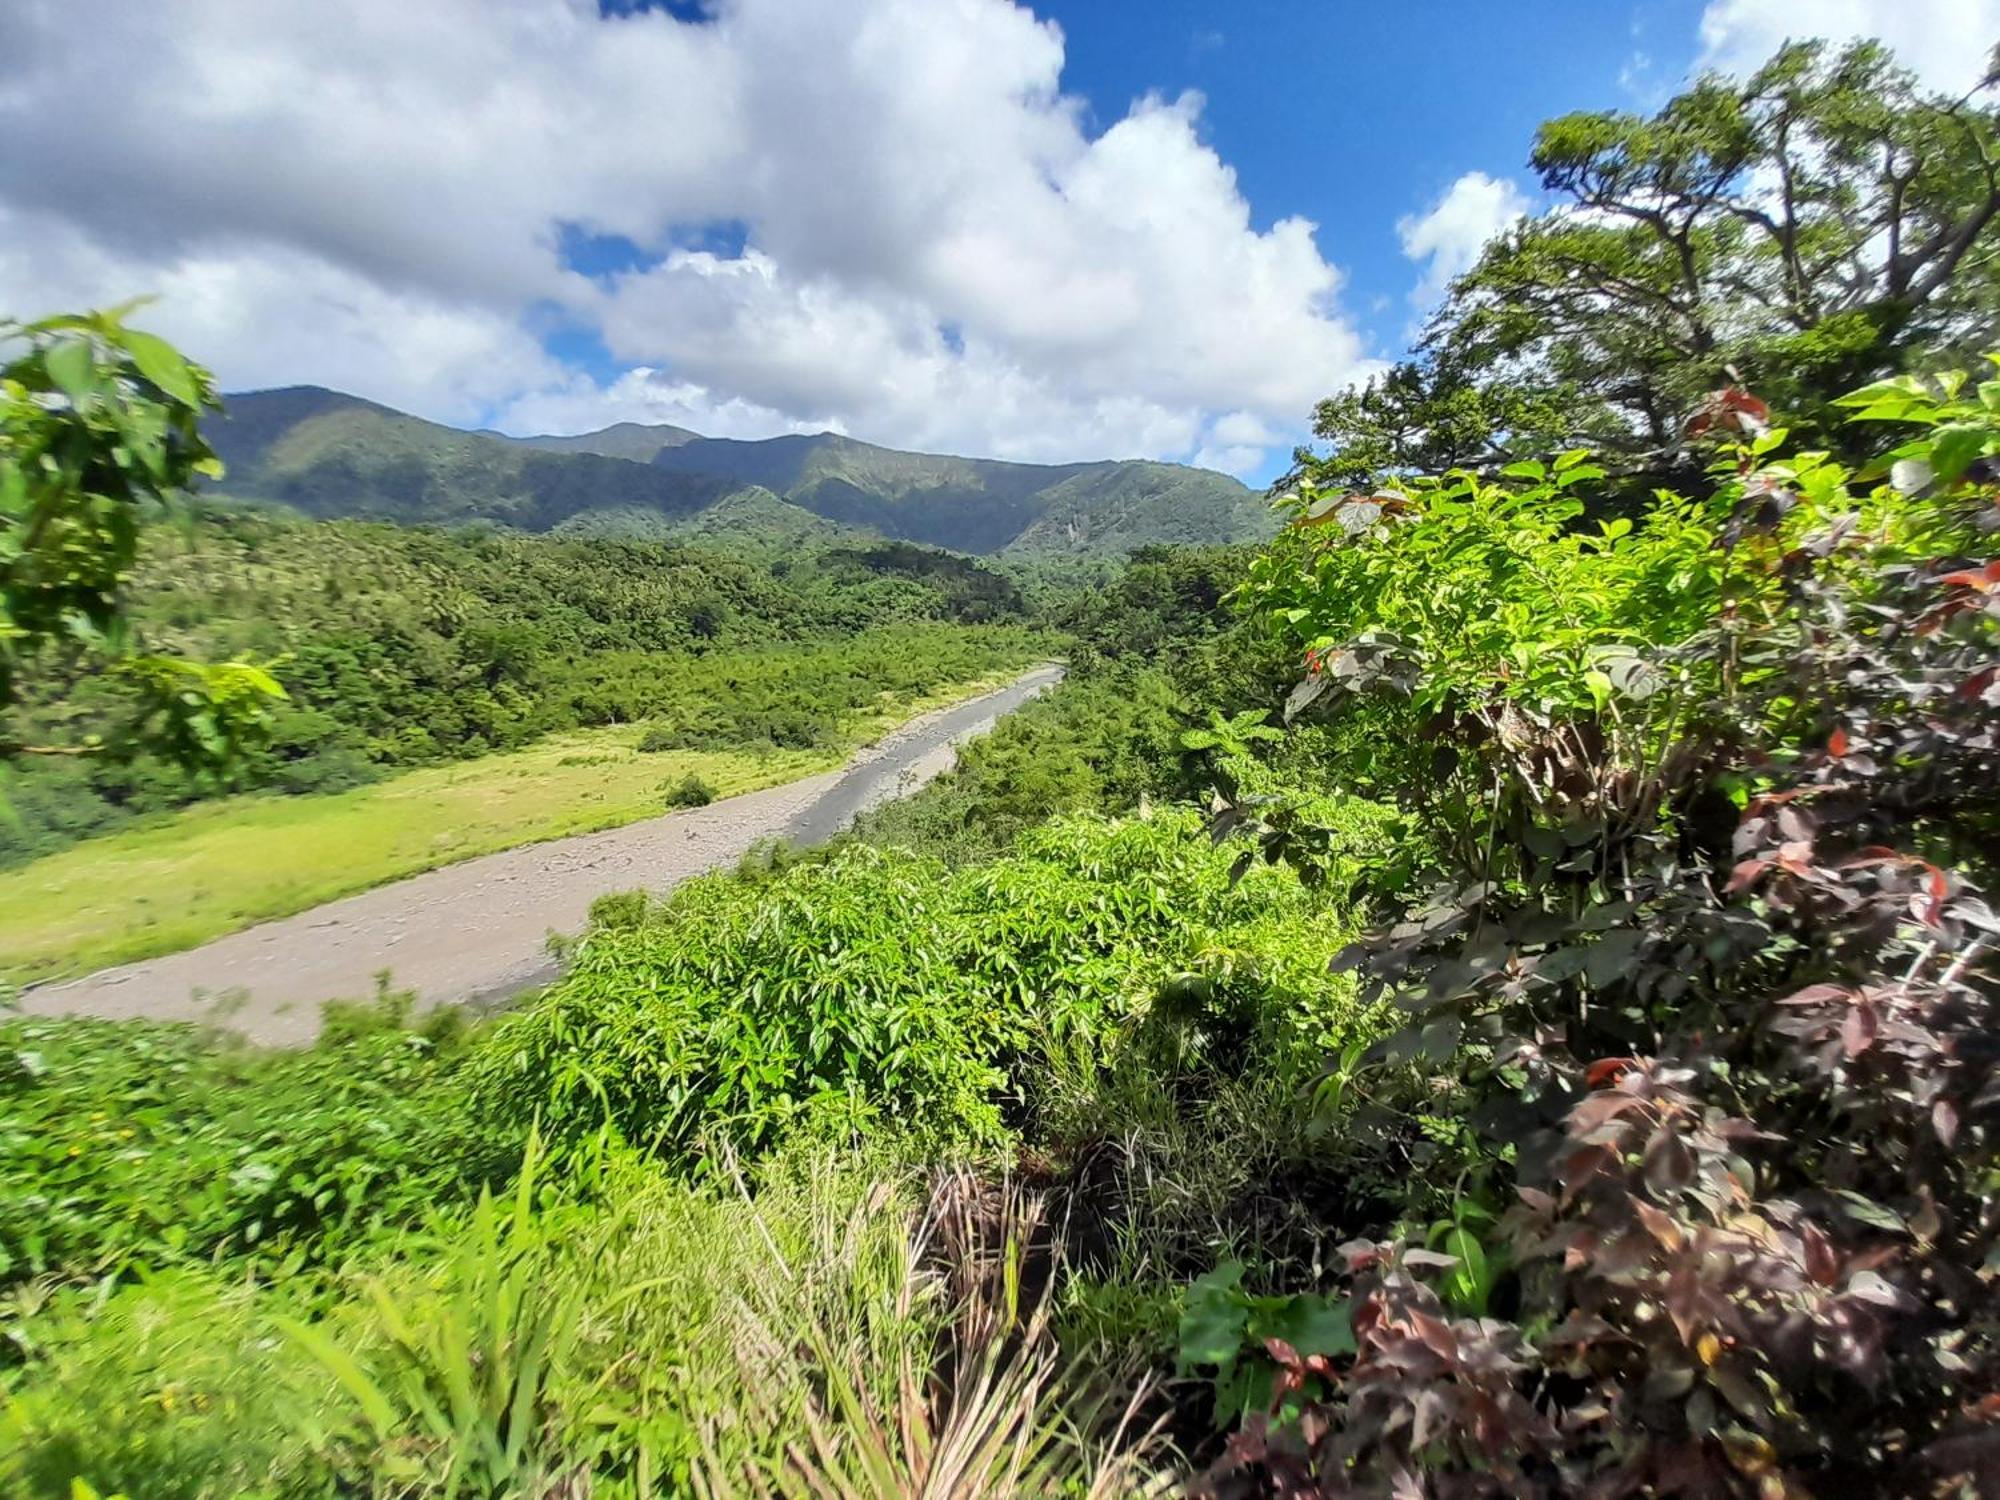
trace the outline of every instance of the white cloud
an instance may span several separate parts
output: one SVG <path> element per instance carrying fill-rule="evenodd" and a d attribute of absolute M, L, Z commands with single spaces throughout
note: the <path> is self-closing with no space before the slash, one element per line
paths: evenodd
<path fill-rule="evenodd" d="M 509 426 L 587 426 L 648 409 L 711 431 L 834 427 L 879 441 L 1016 457 L 1157 456 L 1264 448 L 1303 423 L 1313 401 L 1370 369 L 1360 337 L 1335 306 L 1341 278 L 1298 218 L 1257 230 L 1231 170 L 1200 137 L 1200 98 L 1146 99 L 1096 137 L 1061 88 L 1062 34 L 1008 0 L 729 0 L 712 25 L 681 25 L 659 11 L 603 22 L 591 0 L 355 0 L 335 7 L 224 0 L 107 8 L 82 25 L 70 0 L 8 0 L 0 25 L 0 307 L 74 306 L 156 289 L 168 297 L 154 320 L 235 385 L 317 380 L 435 415 L 487 412 Z M 600 385 L 552 365 L 524 329 L 551 306 L 597 331 L 626 374 Z M 650 267 L 593 279 L 563 269 L 561 225 L 629 237 L 661 256 Z M 720 222 L 744 224 L 750 249 L 738 259 L 672 249 L 678 230 Z M 1233 412 L 1260 423 L 1258 438 L 1209 441 L 1211 424 Z"/>
<path fill-rule="evenodd" d="M 1464 173 L 1424 214 L 1404 217 L 1397 226 L 1405 256 L 1425 265 L 1411 300 L 1427 307 L 1440 299 L 1451 281 L 1472 268 L 1486 244 L 1524 214 L 1529 206 L 1519 186 L 1509 179 L 1495 179 L 1480 171 Z"/>
<path fill-rule="evenodd" d="M 163 263 L 119 253 L 59 217 L 11 212 L 0 203 L 0 307 L 29 316 L 108 303 L 143 293 L 159 297 L 134 320 L 174 340 L 218 372 L 230 390 L 313 382 L 355 392 L 437 421 L 466 425 L 518 390 L 562 379 L 562 371 L 517 321 L 483 307 L 394 290 L 303 250 L 285 246 L 191 250 Z"/>
<path fill-rule="evenodd" d="M 1958 94 L 1979 81 L 1994 43 L 2000 42 L 2000 0 L 1818 0 L 1803 6 L 1796 0 L 1710 0 L 1700 19 L 1701 65 L 1741 75 L 1752 72 L 1787 39 L 1824 38 L 1838 43 L 1865 36 L 1880 39 L 1931 88 Z"/>

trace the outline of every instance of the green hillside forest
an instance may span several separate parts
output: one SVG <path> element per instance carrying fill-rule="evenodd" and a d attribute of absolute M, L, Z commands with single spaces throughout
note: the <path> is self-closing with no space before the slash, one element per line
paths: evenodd
<path fill-rule="evenodd" d="M 183 803 L 312 797 L 614 730 L 676 753 L 841 753 L 869 718 L 1055 654 L 1067 679 L 966 747 L 953 771 L 819 848 L 771 847 L 671 890 L 608 893 L 548 986 L 491 1015 L 428 1008 L 393 985 L 331 1005 L 313 1046 L 272 1052 L 195 1025 L 0 1016 L 0 1495 L 66 1497 L 1391 1497 L 1397 1500 L 1979 1500 L 2000 1482 L 2000 351 L 2000 114 L 1993 88 L 1934 98 L 1874 45 L 1789 44 L 1749 80 L 1708 76 L 1652 111 L 1557 118 L 1532 143 L 1543 198 L 1453 282 L 1412 360 L 1320 404 L 1318 435 L 1268 501 L 1199 472 L 1146 463 L 1029 467 L 901 454 L 830 436 L 728 444 L 656 427 L 551 443 L 454 432 L 318 391 L 230 400 L 131 311 L 0 326 L 0 714 L 10 863 L 78 856 Z"/>
<path fill-rule="evenodd" d="M 644 723 L 659 749 L 815 751 L 843 747 L 850 727 L 888 696 L 908 701 L 1028 663 L 1041 649 L 1019 586 L 974 561 L 897 542 L 741 557 L 668 542 L 544 537 L 496 529 L 428 530 L 371 522 L 308 522 L 282 513 L 203 506 L 145 530 L 129 581 L 131 619 L 151 648 L 204 658 L 269 662 L 286 690 L 255 743 L 223 769 L 192 778 L 140 743 L 106 756 L 29 756 L 6 768 L 10 818 L 0 822 L 0 866 L 18 863 L 162 810 L 239 792 L 301 794 L 345 791 L 403 768 L 519 748 L 558 730 Z M 121 682 L 82 663 L 49 673 L 16 709 L 23 737 L 117 731 L 124 710 Z"/>
<path fill-rule="evenodd" d="M 830 538 L 849 530 L 964 552 L 1027 557 L 1118 554 L 1154 542 L 1223 543 L 1266 536 L 1273 527 L 1266 504 L 1239 481 L 1212 471 L 1141 461 L 1038 465 L 904 453 L 828 433 L 747 441 L 702 438 L 681 428 L 627 424 L 577 436 L 515 439 L 442 427 L 357 398 L 314 387 L 232 395 L 208 432 L 226 468 L 219 487 L 235 498 L 277 503 L 315 517 L 363 517 L 429 525 L 490 521 L 525 530 L 649 536 L 728 533 L 784 542 L 817 517 Z"/>

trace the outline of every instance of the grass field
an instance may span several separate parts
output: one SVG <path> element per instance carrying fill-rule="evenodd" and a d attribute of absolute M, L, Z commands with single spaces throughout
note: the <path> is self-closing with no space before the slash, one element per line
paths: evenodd
<path fill-rule="evenodd" d="M 567 733 L 518 751 L 417 770 L 347 792 L 321 796 L 252 795 L 210 802 L 120 830 L 0 875 L 0 980 L 17 984 L 71 975 L 191 947 L 228 932 L 445 864 L 534 842 L 612 827 L 667 812 L 662 791 L 692 772 L 723 797 L 765 788 L 828 769 L 920 711 L 967 697 L 1015 675 L 1011 672 L 912 701 L 888 701 L 852 726 L 848 744 L 840 749 L 637 753 L 642 724 Z"/>

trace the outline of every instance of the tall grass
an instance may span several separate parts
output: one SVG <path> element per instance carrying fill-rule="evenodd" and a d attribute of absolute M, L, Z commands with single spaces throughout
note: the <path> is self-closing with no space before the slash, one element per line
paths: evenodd
<path fill-rule="evenodd" d="M 1147 1472 L 1162 1456 L 1156 1427 L 1139 1419 L 1144 1381 L 1129 1388 L 1062 1360 L 1049 1314 L 1063 1254 L 1042 1199 L 1006 1177 L 994 1184 L 963 1168 L 936 1174 L 925 1213 L 898 1247 L 892 1318 L 895 1327 L 927 1331 L 929 1342 L 904 1337 L 888 1363 L 847 1319 L 794 1321 L 799 1290 L 826 1274 L 827 1263 L 777 1267 L 742 1309 L 738 1354 L 750 1392 L 782 1396 L 746 1407 L 751 1414 L 781 1411 L 803 1417 L 804 1436 L 786 1438 L 776 1471 L 709 1446 L 695 1478 L 703 1496 L 813 1497 L 817 1500 L 963 1500 L 1060 1493 L 1090 1498 L 1160 1490 L 1166 1481 Z"/>

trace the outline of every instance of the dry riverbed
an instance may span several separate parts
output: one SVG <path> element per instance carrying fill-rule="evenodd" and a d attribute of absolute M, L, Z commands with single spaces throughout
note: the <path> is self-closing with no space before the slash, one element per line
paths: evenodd
<path fill-rule="evenodd" d="M 20 998 L 27 1013 L 212 1020 L 265 1044 L 298 1045 L 316 1034 L 323 1001 L 366 996 L 383 970 L 427 1003 L 464 1004 L 501 999 L 552 977 L 547 935 L 578 930 L 592 901 L 608 892 L 638 888 L 664 891 L 688 877 L 734 863 L 758 841 L 778 836 L 809 843 L 832 835 L 866 807 L 913 790 L 949 767 L 951 749 L 1061 678 L 1061 668 L 1046 665 L 999 690 L 916 718 L 834 771 L 618 828 L 539 843 L 457 863 L 220 938 L 182 953 L 111 968 L 68 983 L 33 987 Z"/>

